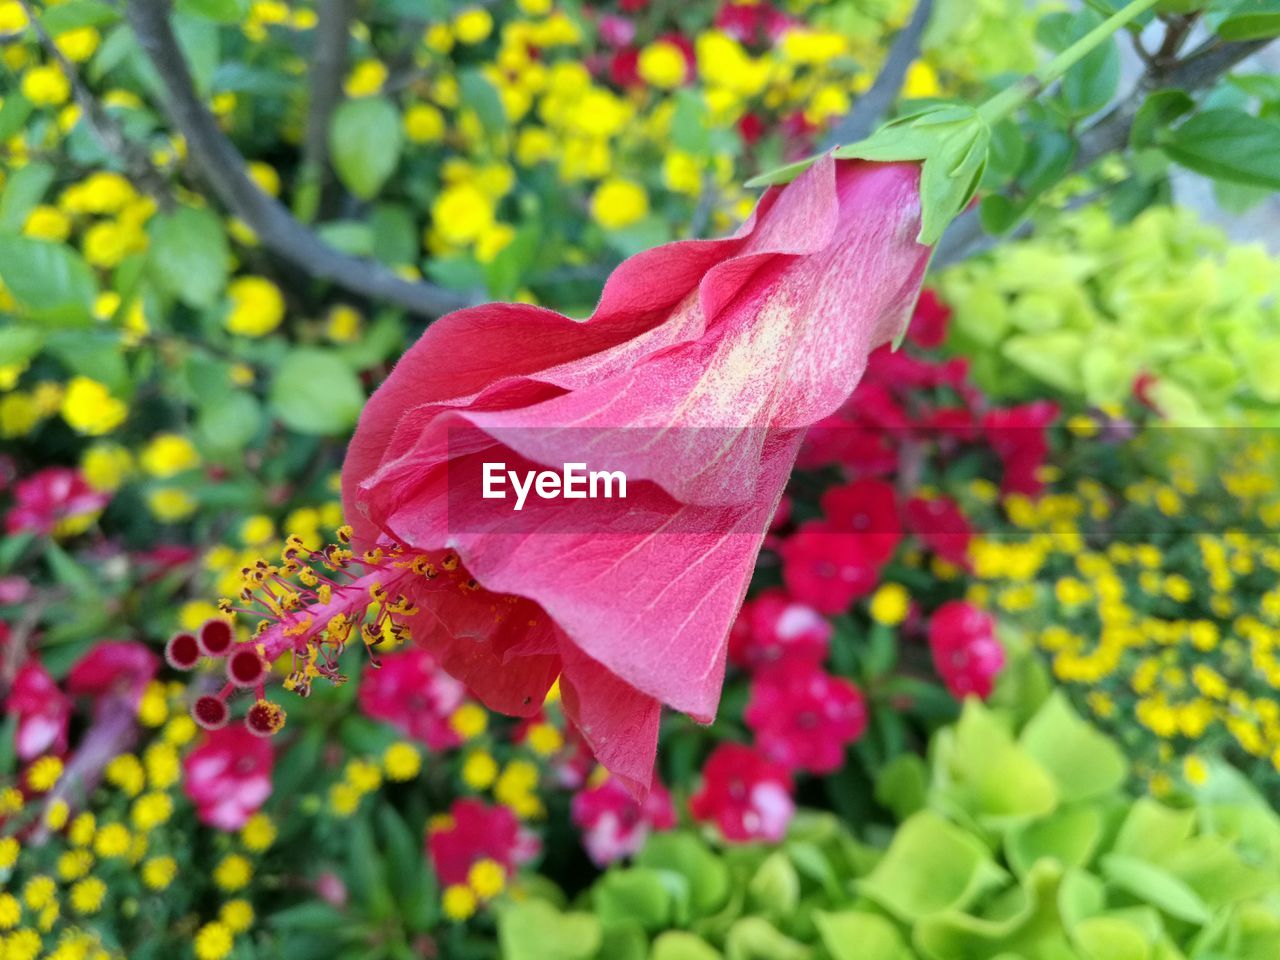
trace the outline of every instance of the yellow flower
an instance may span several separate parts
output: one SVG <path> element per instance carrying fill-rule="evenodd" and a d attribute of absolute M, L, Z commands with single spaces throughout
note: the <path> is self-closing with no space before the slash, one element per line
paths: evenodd
<path fill-rule="evenodd" d="M 869 612 L 872 619 L 876 622 L 886 626 L 896 626 L 904 621 L 908 612 L 910 599 L 906 588 L 897 583 L 886 583 L 877 589 L 869 603 Z"/>
<path fill-rule="evenodd" d="M 460 12 L 453 20 L 453 33 L 461 43 L 470 45 L 482 42 L 489 36 L 493 28 L 493 19 L 489 12 L 481 7 Z"/>
<path fill-rule="evenodd" d="M 23 227 L 23 233 L 30 237 L 58 242 L 65 241 L 71 232 L 71 219 L 56 207 L 41 204 L 33 208 L 27 217 Z"/>
<path fill-rule="evenodd" d="M 488 715 L 484 708 L 474 702 L 468 702 L 458 707 L 449 718 L 450 727 L 461 737 L 468 740 L 479 736 L 487 730 Z"/>
<path fill-rule="evenodd" d="M 252 865 L 246 857 L 238 854 L 232 854 L 223 858 L 214 869 L 213 874 L 214 882 L 219 888 L 231 892 L 241 889 L 247 885 L 252 878 L 253 872 Z"/>
<path fill-rule="evenodd" d="M 409 107 L 404 114 L 403 123 L 405 134 L 408 140 L 414 143 L 432 143 L 441 140 L 447 127 L 443 113 L 437 108 L 429 104 L 418 103 Z"/>
<path fill-rule="evenodd" d="M 648 199 L 643 187 L 630 181 L 615 177 L 604 181 L 593 193 L 590 203 L 591 213 L 596 222 L 607 229 L 619 229 L 632 225 L 648 214 Z"/>
<path fill-rule="evenodd" d="M 91 844 L 96 830 L 96 818 L 92 813 L 84 812 L 76 816 L 72 821 L 67 833 L 67 838 L 70 844 L 76 847 L 86 847 Z"/>
<path fill-rule="evenodd" d="M 465 921 L 475 913 L 478 903 L 476 896 L 468 886 L 461 884 L 454 884 L 446 887 L 442 896 L 442 908 L 445 915 L 451 920 L 457 922 Z"/>
<path fill-rule="evenodd" d="M 473 863 L 468 872 L 467 879 L 468 885 L 480 900 L 489 900 L 501 893 L 505 887 L 506 881 L 506 874 L 502 865 L 490 858 L 483 858 Z"/>
<path fill-rule="evenodd" d="M 1183 771 L 1184 777 L 1188 783 L 1194 786 L 1201 786 L 1207 782 L 1209 772 L 1206 764 L 1200 756 L 1191 755 L 1185 758 L 1183 765 Z"/>
<path fill-rule="evenodd" d="M 28 26 L 29 21 L 24 8 L 17 0 L 0 0 L 0 34 L 18 34 Z"/>
<path fill-rule="evenodd" d="M 245 276 L 237 279 L 228 286 L 228 297 L 232 306 L 224 321 L 227 330 L 233 334 L 249 337 L 260 337 L 270 333 L 279 327 L 285 316 L 285 303 L 282 293 L 274 283 L 260 276 Z"/>
<path fill-rule="evenodd" d="M 538 723 L 530 727 L 527 734 L 526 740 L 532 750 L 540 756 L 549 756 L 560 750 L 563 745 L 563 737 L 556 727 L 548 723 Z"/>
<path fill-rule="evenodd" d="M 687 74 L 687 64 L 683 53 L 679 47 L 669 41 L 660 40 L 645 46 L 638 56 L 637 70 L 641 78 L 651 85 L 660 89 L 670 90 L 684 84 Z"/>
<path fill-rule="evenodd" d="M 528 16 L 535 17 L 539 17 L 547 15 L 551 11 L 553 3 L 552 0 L 517 0 L 517 5 L 521 11 Z"/>
<path fill-rule="evenodd" d="M 383 765 L 388 778 L 393 781 L 402 782 L 414 779 L 419 773 L 421 769 L 421 755 L 419 751 L 413 744 L 406 742 L 400 742 L 390 745 L 383 754 Z"/>
<path fill-rule="evenodd" d="M 262 514 L 255 514 L 245 519 L 240 528 L 240 539 L 247 546 L 262 546 L 271 540 L 275 534 L 275 526 L 270 517 Z"/>
<path fill-rule="evenodd" d="M 56 892 L 56 883 L 51 877 L 44 875 L 36 875 L 27 881 L 23 888 L 23 900 L 27 907 L 33 910 L 39 910 L 54 900 Z"/>
<path fill-rule="evenodd" d="M 197 501 L 185 491 L 177 488 L 158 488 L 147 493 L 147 506 L 154 516 L 163 522 L 175 522 L 185 519 L 193 514 L 198 506 Z"/>
<path fill-rule="evenodd" d="M 155 436 L 140 453 L 139 460 L 143 469 L 151 476 L 166 479 L 196 467 L 200 464 L 200 457 L 195 447 L 187 437 L 172 433 L 162 433 Z"/>
<path fill-rule="evenodd" d="M 52 789 L 62 775 L 63 769 L 63 763 L 59 758 L 52 756 L 43 756 L 32 763 L 28 770 L 27 777 L 28 787 L 37 792 L 44 792 Z"/>
<path fill-rule="evenodd" d="M 346 783 L 331 785 L 329 792 L 329 805 L 335 815 L 344 818 L 350 816 L 358 809 L 361 793 L 351 785 Z"/>
<path fill-rule="evenodd" d="M 487 789 L 496 779 L 498 772 L 498 766 L 491 754 L 483 750 L 477 750 L 469 754 L 464 762 L 461 773 L 464 783 L 472 789 L 477 791 Z"/>
<path fill-rule="evenodd" d="M 21 90 L 24 97 L 37 107 L 58 106 L 66 102 L 71 92 L 70 82 L 60 68 L 55 65 L 43 65 L 30 68 L 23 76 Z"/>
<path fill-rule="evenodd" d="M 20 850 L 20 843 L 15 837 L 4 837 L 0 839 L 0 870 L 8 870 L 16 863 Z"/>
<path fill-rule="evenodd" d="M 128 413 L 128 407 L 124 402 L 114 398 L 104 384 L 83 376 L 76 376 L 67 385 L 61 404 L 61 415 L 68 425 L 81 434 L 96 436 L 111 432 L 124 422 Z"/>
<path fill-rule="evenodd" d="M 464 245 L 476 240 L 494 224 L 495 213 L 492 199 L 472 183 L 461 183 L 448 186 L 438 194 L 432 205 L 432 223 L 435 230 L 447 244 Z"/>
<path fill-rule="evenodd" d="M 143 863 L 141 873 L 144 884 L 151 890 L 159 891 L 167 888 L 176 876 L 178 867 L 174 858 L 170 856 L 152 857 Z"/>
<path fill-rule="evenodd" d="M 21 905 L 15 896 L 7 892 L 0 894 L 0 930 L 12 929 L 20 922 L 22 909 Z"/>
<path fill-rule="evenodd" d="M 246 899 L 234 899 L 224 903 L 219 912 L 219 920 L 234 934 L 244 933 L 252 927 L 255 915 L 252 905 Z"/>
<path fill-rule="evenodd" d="M 95 913 L 101 908 L 106 892 L 106 885 L 102 880 L 96 877 L 88 877 L 75 883 L 70 890 L 70 900 L 72 908 L 78 913 L 86 915 Z"/>
<path fill-rule="evenodd" d="M 101 858 L 112 858 L 124 856 L 129 850 L 132 839 L 126 827 L 119 823 L 111 823 L 103 826 L 97 831 L 94 840 L 94 851 Z"/>
<path fill-rule="evenodd" d="M 274 843 L 277 836 L 277 829 L 269 815 L 260 812 L 251 816 L 241 829 L 241 839 L 247 849 L 254 852 L 262 852 L 266 850 Z"/>
<path fill-rule="evenodd" d="M 34 960 L 41 952 L 41 937 L 35 929 L 26 928 L 17 931 L 5 940 L 5 960 Z"/>
<path fill-rule="evenodd" d="M 93 854 L 84 849 L 73 849 L 65 852 L 58 857 L 58 876 L 64 881 L 71 881 L 79 879 L 88 874 L 94 862 Z"/>
<path fill-rule="evenodd" d="M 66 800 L 58 799 L 47 806 L 43 818 L 46 826 L 53 830 L 60 830 L 66 825 L 69 815 L 69 806 Z"/>
<path fill-rule="evenodd" d="M 168 821 L 173 811 L 173 801 L 167 792 L 154 791 L 146 794 L 135 800 L 131 808 L 131 820 L 135 828 L 144 832 L 149 831 Z"/>
<path fill-rule="evenodd" d="M 82 63 L 88 60 L 97 50 L 100 40 L 100 36 L 97 30 L 90 26 L 65 31 L 56 37 L 56 46 L 71 62 Z"/>
<path fill-rule="evenodd" d="M 359 339 L 363 322 L 363 318 L 360 311 L 347 304 L 338 304 L 330 309 L 326 327 L 326 336 L 331 340 L 337 343 L 350 343 Z"/>
<path fill-rule="evenodd" d="M 382 780 L 381 771 L 377 765 L 360 759 L 353 759 L 348 762 L 344 770 L 344 779 L 356 790 L 362 794 L 374 791 L 381 785 Z"/>
<path fill-rule="evenodd" d="M 906 99 L 921 99 L 939 96 L 942 91 L 937 74 L 930 65 L 922 61 L 915 61 L 908 68 L 903 87 L 902 96 Z"/>
<path fill-rule="evenodd" d="M 223 960 L 231 951 L 234 945 L 233 932 L 222 922 L 214 921 L 201 926 L 195 936 L 194 947 L 197 960 Z"/>
<path fill-rule="evenodd" d="M 356 98 L 371 96 L 380 92 L 388 76 L 387 66 L 376 60 L 365 60 L 356 64 L 347 78 L 344 85 L 344 90 L 349 97 Z"/>
<path fill-rule="evenodd" d="M 95 443 L 86 449 L 81 459 L 81 472 L 88 484 L 96 490 L 112 493 L 120 487 L 133 469 L 133 459 L 128 450 L 121 445 L 109 443 Z"/>

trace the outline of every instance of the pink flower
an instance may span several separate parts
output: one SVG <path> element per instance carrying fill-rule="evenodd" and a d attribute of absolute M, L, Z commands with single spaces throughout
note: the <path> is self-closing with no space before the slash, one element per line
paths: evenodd
<path fill-rule="evenodd" d="M 67 692 L 75 696 L 91 696 L 100 703 L 113 699 L 122 699 L 132 709 L 136 709 L 148 684 L 153 680 L 159 667 L 159 658 L 143 644 L 131 641 L 104 641 L 98 643 L 72 666 L 66 681 Z"/>
<path fill-rule="evenodd" d="M 946 338 L 952 311 L 937 295 L 933 289 L 926 288 L 922 292 L 908 330 L 908 337 L 921 348 L 930 349 L 940 347 Z"/>
<path fill-rule="evenodd" d="M 15 747 L 18 757 L 25 761 L 47 753 L 63 754 L 66 750 L 72 702 L 59 688 L 51 676 L 37 660 L 29 659 L 18 670 L 5 700 L 5 710 L 8 715 L 16 717 Z"/>
<path fill-rule="evenodd" d="M 798 600 L 825 614 L 837 614 L 846 611 L 854 600 L 872 593 L 878 581 L 881 563 L 881 549 L 871 537 L 861 536 L 836 529 L 823 521 L 809 521 L 801 526 L 797 532 L 782 543 L 779 551 L 783 562 L 783 578 L 789 592 Z"/>
<path fill-rule="evenodd" d="M 361 710 L 369 717 L 389 723 L 408 736 L 425 744 L 433 750 L 444 750 L 458 745 L 462 740 L 449 724 L 450 715 L 466 700 L 466 687 L 439 668 L 434 658 L 426 650 L 412 649 L 380 656 L 380 667 L 365 670 L 360 681 L 358 700 Z"/>
<path fill-rule="evenodd" d="M 238 830 L 258 811 L 272 792 L 273 749 L 269 740 L 256 736 L 243 726 L 233 725 L 206 733 L 201 744 L 184 758 L 183 790 L 196 807 L 197 815 L 201 822 L 224 831 Z"/>
<path fill-rule="evenodd" d="M 738 842 L 761 840 L 775 842 L 783 839 L 794 812 L 791 777 L 785 768 L 765 758 L 750 747 L 733 743 L 722 743 L 715 748 L 704 765 L 702 789 L 689 800 L 690 813 L 699 821 L 715 823 L 726 840 Z"/>
<path fill-rule="evenodd" d="M 1058 404 L 1043 400 L 1019 406 L 989 411 L 983 418 L 982 425 L 988 442 L 1003 464 L 1004 472 L 1001 488 L 1004 493 L 1018 493 L 1034 496 L 1040 493 L 1044 485 L 1040 477 L 1040 471 L 1049 454 L 1047 431 L 1060 414 Z"/>
<path fill-rule="evenodd" d="M 762 754 L 789 770 L 823 774 L 835 771 L 842 765 L 846 746 L 859 738 L 866 728 L 867 716 L 862 693 L 849 680 L 827 674 L 820 667 L 809 664 L 788 664 L 759 672 L 753 680 L 750 699 L 743 718 L 756 737 L 756 745 Z"/>
<path fill-rule="evenodd" d="M 931 497 L 913 497 L 906 503 L 905 514 L 908 528 L 930 549 L 941 558 L 957 566 L 968 569 L 970 563 L 968 554 L 973 531 L 956 501 L 941 495 Z"/>
<path fill-rule="evenodd" d="M 628 18 L 610 14 L 602 14 L 598 21 L 598 30 L 600 38 L 605 44 L 614 47 L 624 47 L 630 45 L 634 41 L 637 30 L 635 22 Z"/>
<path fill-rule="evenodd" d="M 714 22 L 715 27 L 737 40 L 747 45 L 772 44 L 796 22 L 768 3 L 763 2 L 741 3 L 730 2 L 722 5 L 717 12 Z"/>
<path fill-rule="evenodd" d="M 441 886 L 466 883 L 469 869 L 478 860 L 491 859 L 503 866 L 510 876 L 515 867 L 535 857 L 540 849 L 538 838 L 521 827 L 514 813 L 505 806 L 488 806 L 476 799 L 462 799 L 454 802 L 446 824 L 430 829 L 427 840 L 427 846 Z"/>
<path fill-rule="evenodd" d="M 528 304 L 493 304 L 456 312 L 431 325 L 367 404 L 343 468 L 343 496 L 356 556 L 371 554 L 363 576 L 262 635 L 267 657 L 315 645 L 335 615 L 362 617 L 374 586 L 395 621 L 490 708 L 523 717 L 535 712 L 558 676 L 566 713 L 610 772 L 641 793 L 651 782 L 661 704 L 709 722 L 718 707 L 729 633 L 805 430 L 840 406 L 857 384 L 870 351 L 901 331 L 915 300 L 929 250 L 915 242 L 919 227 L 918 166 L 837 162 L 827 157 L 786 187 L 766 192 L 751 220 L 731 239 L 669 243 L 626 260 L 610 277 L 594 315 L 580 321 Z M 626 498 L 531 499 L 516 513 L 512 499 L 484 498 L 486 463 L 519 473 L 573 463 L 626 474 Z"/>
<path fill-rule="evenodd" d="M 865 541 L 867 554 L 880 564 L 887 562 L 893 555 L 902 537 L 901 524 L 898 513 L 896 491 L 892 485 L 880 480 L 864 479 L 841 486 L 828 488 L 821 497 L 821 507 L 829 525 L 833 529 L 853 534 Z"/>
<path fill-rule="evenodd" d="M 962 601 L 951 601 L 936 609 L 929 623 L 928 638 L 935 666 L 951 694 L 958 699 L 973 694 L 984 700 L 992 693 L 994 681 L 1004 667 L 1006 653 L 995 635 L 995 622 L 989 614 L 972 604 Z"/>
<path fill-rule="evenodd" d="M 77 469 L 63 467 L 48 467 L 18 482 L 14 489 L 15 502 L 6 516 L 6 528 L 10 534 L 28 531 L 43 534 L 77 532 L 110 501 L 110 495 L 91 489 Z"/>
<path fill-rule="evenodd" d="M 793 600 L 781 588 L 763 592 L 744 604 L 731 631 L 729 641 L 729 658 L 736 664 L 751 670 L 793 662 L 819 664 L 825 660 L 832 631 L 830 622 L 810 606 Z"/>
<path fill-rule="evenodd" d="M 572 820 L 583 832 L 583 843 L 593 863 L 600 867 L 635 854 L 643 845 L 652 831 L 671 829 L 676 825 L 675 814 L 669 792 L 657 781 L 642 803 L 616 778 L 608 777 L 600 785 L 582 790 L 573 797 L 571 809 Z"/>

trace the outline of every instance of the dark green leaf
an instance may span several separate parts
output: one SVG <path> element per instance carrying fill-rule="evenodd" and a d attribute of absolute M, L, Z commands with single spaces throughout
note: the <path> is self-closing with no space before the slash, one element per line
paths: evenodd
<path fill-rule="evenodd" d="M 1169 89 L 1157 91 L 1149 96 L 1140 108 L 1134 120 L 1130 133 L 1130 144 L 1136 149 L 1150 146 L 1167 126 L 1194 108 L 1195 102 L 1185 91 Z"/>
<path fill-rule="evenodd" d="M 0 277 L 18 302 L 38 318 L 61 322 L 88 321 L 97 291 L 93 272 L 78 252 L 65 245 L 18 236 L 0 236 Z"/>
<path fill-rule="evenodd" d="M 176 8 L 179 12 L 203 18 L 218 23 L 230 24 L 240 22 L 247 15 L 249 4 L 244 0 L 177 0 Z"/>
<path fill-rule="evenodd" d="M 69 31 L 85 27 L 100 27 L 117 22 L 121 16 L 120 11 L 102 0 L 67 0 L 67 2 L 47 7 L 39 19 L 49 34 L 55 37 Z"/>
<path fill-rule="evenodd" d="M 6 233 L 15 232 L 21 229 L 31 211 L 40 201 L 54 177 L 54 170 L 50 165 L 38 162 L 32 162 L 18 169 L 11 174 L 0 198 L 0 232 Z"/>
<path fill-rule="evenodd" d="M 1240 0 L 1228 14 L 1218 23 L 1216 31 L 1219 36 L 1228 41 L 1245 41 L 1268 38 L 1280 35 L 1280 0 Z"/>
<path fill-rule="evenodd" d="M 1165 151 L 1174 161 L 1191 170 L 1217 179 L 1275 190 L 1280 189 L 1280 123 L 1261 119 L 1238 110 L 1220 109 L 1197 114 L 1171 132 L 1163 144 Z"/>

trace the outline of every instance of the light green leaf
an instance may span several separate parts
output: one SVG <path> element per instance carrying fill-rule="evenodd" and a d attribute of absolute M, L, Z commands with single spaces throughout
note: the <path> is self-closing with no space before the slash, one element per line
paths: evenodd
<path fill-rule="evenodd" d="M 45 319 L 55 322 L 83 322 L 89 319 L 97 288 L 92 270 L 78 252 L 65 245 L 18 236 L 0 236 L 0 277 L 16 300 L 37 319 Z"/>
<path fill-rule="evenodd" d="M 330 147 L 335 169 L 343 184 L 360 199 L 367 200 L 374 198 L 397 166 L 403 143 L 400 116 L 391 101 L 381 97 L 368 97 L 344 102 L 334 113 L 330 129 Z"/>
<path fill-rule="evenodd" d="M 270 398 L 273 410 L 288 427 L 300 433 L 331 436 L 342 435 L 355 424 L 365 400 L 364 392 L 356 375 L 348 365 L 332 352 L 314 347 L 300 347 L 287 354 L 277 371 L 271 386 Z"/>
<path fill-rule="evenodd" d="M 828 913 L 819 911 L 813 915 L 823 944 L 833 960 L 912 960 L 912 956 L 898 931 L 890 921 L 876 914 L 858 911 Z"/>
<path fill-rule="evenodd" d="M 19 232 L 33 208 L 38 204 L 54 178 L 54 168 L 47 163 L 31 162 L 11 173 L 0 198 L 0 233 Z"/>
<path fill-rule="evenodd" d="M 169 214 L 158 215 L 152 221 L 149 254 L 155 278 L 161 287 L 188 305 L 198 309 L 212 306 L 222 294 L 230 268 L 231 254 L 228 241 L 219 218 L 210 210 L 191 207 L 182 207 Z"/>
<path fill-rule="evenodd" d="M 1197 924 L 1205 924 L 1211 916 L 1208 906 L 1188 885 L 1163 869 L 1139 859 L 1119 854 L 1110 854 L 1101 860 L 1103 877 L 1138 900 L 1148 903 L 1175 918 Z"/>
<path fill-rule="evenodd" d="M 641 867 L 608 872 L 593 890 L 595 913 L 606 926 L 631 919 L 648 931 L 655 932 L 670 924 L 672 903 L 670 894 L 657 871 Z"/>
<path fill-rule="evenodd" d="M 503 960 L 590 960 L 601 946 L 601 923 L 594 916 L 584 913 L 561 913 L 544 901 L 533 899 L 505 906 L 498 915 L 498 937 Z"/>
<path fill-rule="evenodd" d="M 1030 755 L 1042 765 L 1056 781 L 1059 796 L 1064 803 L 1099 797 L 1116 790 L 1123 784 L 1128 773 L 1128 763 L 1122 750 L 1109 738 L 1081 718 L 1061 691 L 1056 691 L 1021 732 L 1020 742 Z"/>

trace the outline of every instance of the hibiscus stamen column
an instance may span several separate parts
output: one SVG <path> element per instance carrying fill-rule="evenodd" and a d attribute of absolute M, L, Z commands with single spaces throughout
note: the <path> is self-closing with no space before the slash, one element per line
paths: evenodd
<path fill-rule="evenodd" d="M 419 611 L 401 590 L 410 578 L 457 580 L 459 588 L 467 589 L 466 576 L 455 553 L 446 551 L 435 557 L 388 543 L 366 552 L 359 559 L 350 548 L 350 528 L 340 529 L 337 542 L 319 550 L 308 549 L 299 537 L 289 536 L 278 564 L 262 559 L 241 571 L 244 585 L 236 602 L 225 597 L 218 602 L 222 616 L 205 622 L 196 633 L 177 633 L 166 645 L 166 659 L 176 670 L 194 670 L 203 659 L 223 660 L 227 681 L 217 692 L 199 696 L 192 707 L 193 718 L 206 729 L 222 728 L 231 716 L 229 701 L 240 691 L 252 692 L 255 698 L 246 715 L 245 724 L 253 733 L 269 737 L 284 726 L 285 710 L 267 698 L 266 687 L 273 663 L 287 653 L 292 655 L 292 666 L 282 685 L 306 697 L 317 676 L 341 685 L 346 679 L 339 669 L 339 659 L 354 635 L 359 637 L 375 667 L 374 647 L 384 642 L 398 644 L 411 638 L 407 621 Z M 240 615 L 259 618 L 248 641 L 237 642 L 234 622 Z"/>

